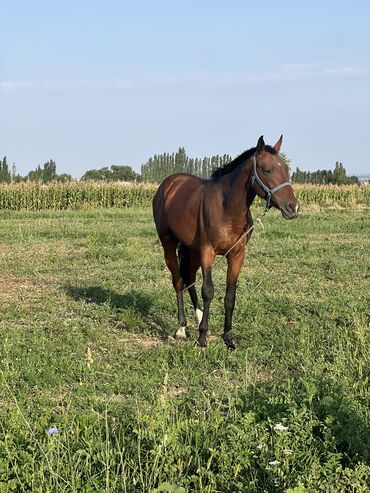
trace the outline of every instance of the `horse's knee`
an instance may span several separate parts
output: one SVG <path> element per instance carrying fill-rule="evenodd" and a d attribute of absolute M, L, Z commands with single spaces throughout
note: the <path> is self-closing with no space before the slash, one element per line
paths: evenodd
<path fill-rule="evenodd" d="M 172 279 L 172 283 L 175 290 L 178 295 L 184 288 L 184 283 L 182 278 L 178 276 L 173 276 Z"/>

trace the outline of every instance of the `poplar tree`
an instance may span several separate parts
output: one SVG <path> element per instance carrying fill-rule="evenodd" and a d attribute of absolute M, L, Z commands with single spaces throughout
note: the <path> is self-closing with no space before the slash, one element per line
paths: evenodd
<path fill-rule="evenodd" d="M 11 180 L 11 173 L 8 165 L 6 156 L 3 156 L 5 157 L 1 160 L 0 161 L 0 182 L 3 183 L 9 183 Z"/>

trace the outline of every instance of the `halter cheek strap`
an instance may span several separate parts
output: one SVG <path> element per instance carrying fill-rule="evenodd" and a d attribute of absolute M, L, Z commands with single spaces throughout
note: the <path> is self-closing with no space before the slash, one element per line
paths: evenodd
<path fill-rule="evenodd" d="M 271 207 L 270 204 L 273 193 L 274 193 L 283 188 L 287 186 L 291 186 L 291 182 L 289 181 L 284 182 L 281 184 L 277 186 L 272 189 L 268 188 L 262 181 L 258 175 L 257 173 L 256 160 L 256 156 L 254 153 L 253 158 L 253 173 L 251 179 L 251 181 L 253 187 L 255 181 L 256 181 L 266 194 L 266 209 L 269 209 Z"/>

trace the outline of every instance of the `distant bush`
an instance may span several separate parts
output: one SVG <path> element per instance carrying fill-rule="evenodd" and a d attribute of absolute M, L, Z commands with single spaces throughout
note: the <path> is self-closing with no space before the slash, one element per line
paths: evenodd
<path fill-rule="evenodd" d="M 121 166 L 117 165 L 113 165 L 109 168 L 107 167 L 103 167 L 99 169 L 92 169 L 87 171 L 81 178 L 82 181 L 113 181 L 111 182 L 120 181 L 137 182 L 141 181 L 141 176 L 134 171 L 130 166 L 125 165 Z"/>

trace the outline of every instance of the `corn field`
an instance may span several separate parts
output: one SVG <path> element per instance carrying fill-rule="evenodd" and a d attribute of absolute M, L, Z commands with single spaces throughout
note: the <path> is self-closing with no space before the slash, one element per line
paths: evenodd
<path fill-rule="evenodd" d="M 331 207 L 347 208 L 366 207 L 370 207 L 370 185 L 329 185 L 293 184 L 294 190 L 300 202 L 303 207 L 310 207 L 314 206 L 330 208 Z"/>
<path fill-rule="evenodd" d="M 93 208 L 127 208 L 131 207 L 142 208 L 149 207 L 158 184 L 136 184 L 119 182 L 113 183 L 76 182 L 43 184 L 30 182 L 17 184 L 4 184 L 0 186 L 0 209 L 9 210 L 25 210 L 29 211 L 48 210 L 57 210 Z M 301 185 L 295 184 L 294 189 L 302 207 L 311 208 L 315 207 L 324 208 L 336 207 L 341 208 L 370 207 L 370 185 L 359 186 L 355 185 L 344 186 L 322 185 Z"/>
<path fill-rule="evenodd" d="M 110 183 L 76 182 L 61 183 L 53 182 L 49 184 L 30 182 L 18 184 L 0 185 L 0 209 L 13 210 L 27 210 L 31 211 L 46 210 L 58 210 L 92 208 L 114 208 L 145 207 L 149 206 L 156 189 L 156 185 L 138 185 L 124 182 Z"/>

